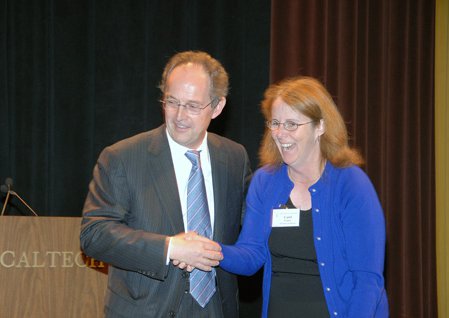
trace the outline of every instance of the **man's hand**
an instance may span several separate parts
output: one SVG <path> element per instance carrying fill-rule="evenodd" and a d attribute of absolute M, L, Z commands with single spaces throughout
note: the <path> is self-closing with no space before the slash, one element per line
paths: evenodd
<path fill-rule="evenodd" d="M 171 243 L 170 259 L 173 260 L 173 264 L 181 269 L 185 269 L 190 272 L 195 268 L 205 271 L 211 271 L 213 266 L 219 266 L 219 261 L 223 259 L 223 256 L 221 252 L 221 248 L 219 244 L 202 236 L 200 236 L 193 232 L 186 233 L 181 233 L 171 238 Z"/>

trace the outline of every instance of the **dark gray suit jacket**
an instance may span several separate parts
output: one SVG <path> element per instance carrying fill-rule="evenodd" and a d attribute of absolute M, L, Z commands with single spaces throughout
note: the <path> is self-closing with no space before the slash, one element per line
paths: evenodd
<path fill-rule="evenodd" d="M 109 264 L 109 280 L 105 306 L 112 312 L 127 317 L 167 317 L 178 311 L 182 295 L 188 288 L 188 273 L 166 263 L 167 248 L 166 237 L 184 231 L 181 207 L 172 160 L 164 125 L 155 129 L 121 141 L 103 150 L 94 169 L 93 176 L 83 211 L 83 217 L 80 237 L 82 250 L 88 255 Z M 208 133 L 208 141 L 213 179 L 215 209 L 214 240 L 227 244 L 233 244 L 238 236 L 245 193 L 251 172 L 246 151 L 241 145 L 212 133 Z M 217 283 L 224 317 L 238 317 L 238 294 L 236 277 L 217 267 Z"/>

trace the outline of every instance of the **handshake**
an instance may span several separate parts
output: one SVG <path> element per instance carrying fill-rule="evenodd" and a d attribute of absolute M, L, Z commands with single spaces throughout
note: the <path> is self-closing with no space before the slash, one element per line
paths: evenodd
<path fill-rule="evenodd" d="M 175 236 L 171 237 L 170 244 L 170 259 L 174 265 L 181 269 L 185 269 L 189 272 L 196 268 L 203 271 L 211 271 L 213 267 L 218 266 L 220 261 L 224 258 L 221 252 L 221 247 L 218 243 L 200 235 L 194 232 L 188 232 L 186 233 L 180 233 Z"/>

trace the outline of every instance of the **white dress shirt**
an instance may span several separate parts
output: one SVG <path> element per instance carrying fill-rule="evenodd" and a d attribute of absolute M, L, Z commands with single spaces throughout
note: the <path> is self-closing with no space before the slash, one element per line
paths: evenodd
<path fill-rule="evenodd" d="M 182 212 L 185 231 L 189 231 L 187 224 L 187 190 L 189 177 L 192 167 L 192 163 L 184 154 L 189 150 L 196 150 L 200 151 L 200 158 L 201 166 L 205 183 L 208 206 L 209 210 L 212 233 L 213 236 L 214 222 L 214 200 L 212 174 L 210 156 L 207 143 L 207 132 L 199 148 L 197 149 L 190 149 L 179 144 L 173 140 L 167 130 L 166 131 L 175 173 Z M 170 240 L 167 255 L 167 259 L 166 263 L 168 264 L 170 260 L 169 256 L 171 249 L 171 238 Z"/>
<path fill-rule="evenodd" d="M 204 178 L 211 224 L 212 232 L 214 227 L 214 200 L 210 157 L 207 142 L 207 131 L 202 143 L 198 149 L 189 149 L 175 142 L 166 131 L 174 167 L 182 211 L 184 227 L 186 231 L 190 231 L 187 227 L 187 189 L 189 176 L 192 168 L 192 163 L 184 154 L 189 150 L 196 150 L 200 151 L 200 156 L 201 166 Z"/>

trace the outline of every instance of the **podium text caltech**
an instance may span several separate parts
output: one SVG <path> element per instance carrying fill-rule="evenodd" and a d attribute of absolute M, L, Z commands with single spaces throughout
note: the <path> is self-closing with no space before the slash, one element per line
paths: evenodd
<path fill-rule="evenodd" d="M 19 216 L 0 216 L 0 317 L 16 318 L 29 317 L 77 317 L 90 318 L 103 317 L 103 310 L 104 296 L 107 284 L 107 265 L 86 257 L 81 251 L 79 245 L 79 236 L 81 217 L 41 217 Z"/>

